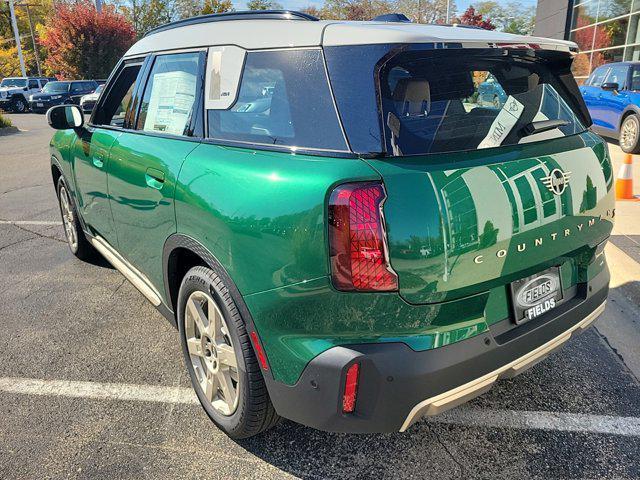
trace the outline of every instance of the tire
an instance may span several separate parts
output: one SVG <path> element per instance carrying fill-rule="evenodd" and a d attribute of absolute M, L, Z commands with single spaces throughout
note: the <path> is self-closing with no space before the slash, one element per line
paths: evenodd
<path fill-rule="evenodd" d="M 181 343 L 185 361 L 192 385 L 205 411 L 212 421 L 231 438 L 236 439 L 252 437 L 275 426 L 280 419 L 271 403 L 259 365 L 252 348 L 246 325 L 223 281 L 210 268 L 198 266 L 189 270 L 182 281 L 177 300 L 177 317 Z"/>
<path fill-rule="evenodd" d="M 91 262 L 100 257 L 99 253 L 95 250 L 86 237 L 82 228 L 75 205 L 62 176 L 58 180 L 56 189 L 59 206 L 68 246 L 72 253 L 78 258 L 84 261 Z"/>
<path fill-rule="evenodd" d="M 637 115 L 632 114 L 624 118 L 620 128 L 619 144 L 621 148 L 625 153 L 636 154 L 640 153 L 640 121 Z"/>
<path fill-rule="evenodd" d="M 25 113 L 28 109 L 28 105 L 26 101 L 22 95 L 19 95 L 18 97 L 12 100 L 11 110 L 16 113 Z"/>

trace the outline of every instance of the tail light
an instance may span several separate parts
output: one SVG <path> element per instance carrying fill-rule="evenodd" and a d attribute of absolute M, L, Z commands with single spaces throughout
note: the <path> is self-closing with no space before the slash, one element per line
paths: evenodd
<path fill-rule="evenodd" d="M 348 370 L 345 379 L 345 385 L 343 397 L 343 413 L 352 413 L 355 409 L 356 398 L 358 385 L 359 369 L 359 363 L 353 363 Z"/>
<path fill-rule="evenodd" d="M 384 219 L 382 209 L 386 196 L 383 184 L 368 182 L 340 185 L 330 195 L 328 216 L 329 220 L 330 259 L 333 285 L 336 289 L 344 291 L 394 291 L 398 289 L 398 277 L 390 266 L 386 241 Z"/>

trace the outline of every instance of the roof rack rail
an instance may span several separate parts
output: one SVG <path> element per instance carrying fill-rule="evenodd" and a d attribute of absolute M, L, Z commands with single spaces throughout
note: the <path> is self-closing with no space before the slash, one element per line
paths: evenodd
<path fill-rule="evenodd" d="M 152 34 L 194 24 L 206 23 L 222 21 L 243 20 L 291 20 L 318 21 L 319 19 L 311 15 L 300 12 L 288 10 L 270 10 L 252 11 L 239 11 L 197 16 L 165 24 L 150 30 L 144 34 L 145 37 Z"/>

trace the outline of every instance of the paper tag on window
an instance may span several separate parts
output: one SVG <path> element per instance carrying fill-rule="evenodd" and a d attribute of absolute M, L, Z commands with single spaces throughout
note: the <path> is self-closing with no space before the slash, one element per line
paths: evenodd
<path fill-rule="evenodd" d="M 492 124 L 487 135 L 479 145 L 478 149 L 487 148 L 499 147 L 515 126 L 524 111 L 524 105 L 517 100 L 513 96 L 509 96 L 505 103 Z"/>

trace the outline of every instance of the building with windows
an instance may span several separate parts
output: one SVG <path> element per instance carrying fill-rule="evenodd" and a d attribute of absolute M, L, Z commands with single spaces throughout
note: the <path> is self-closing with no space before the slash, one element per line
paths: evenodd
<path fill-rule="evenodd" d="M 579 83 L 583 82 L 595 68 L 607 63 L 619 61 L 640 61 L 640 0 L 540 0 L 537 9 L 535 34 L 539 36 L 572 40 L 577 43 L 581 51 L 574 63 L 574 74 Z"/>

